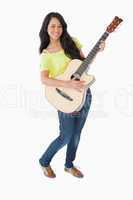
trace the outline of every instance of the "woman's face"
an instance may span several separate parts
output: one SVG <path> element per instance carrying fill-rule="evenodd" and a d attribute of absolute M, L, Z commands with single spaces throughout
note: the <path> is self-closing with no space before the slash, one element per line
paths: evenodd
<path fill-rule="evenodd" d="M 47 32 L 48 30 L 48 34 L 50 37 L 50 39 L 54 40 L 58 40 L 62 34 L 63 30 L 62 26 L 60 22 L 57 18 L 53 17 L 50 21 L 48 25 Z"/>

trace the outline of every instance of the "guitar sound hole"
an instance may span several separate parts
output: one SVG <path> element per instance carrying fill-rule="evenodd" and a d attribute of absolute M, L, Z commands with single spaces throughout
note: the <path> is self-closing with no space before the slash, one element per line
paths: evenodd
<path fill-rule="evenodd" d="M 78 81 L 81 79 L 77 78 L 76 78 L 73 74 L 70 79 L 72 79 Z"/>

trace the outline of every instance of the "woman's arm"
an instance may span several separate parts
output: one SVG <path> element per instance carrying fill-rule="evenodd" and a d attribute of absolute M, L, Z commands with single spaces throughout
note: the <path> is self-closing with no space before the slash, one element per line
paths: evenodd
<path fill-rule="evenodd" d="M 80 50 L 80 54 L 84 59 L 85 57 L 85 56 L 81 49 Z"/>
<path fill-rule="evenodd" d="M 72 88 L 80 92 L 82 88 L 83 89 L 85 86 L 85 81 L 81 80 L 80 81 L 72 80 L 65 80 L 67 81 L 63 80 L 59 80 L 52 78 L 49 77 L 49 71 L 47 70 L 43 70 L 45 71 L 41 71 L 41 80 L 42 84 L 44 84 L 48 86 L 59 87 Z"/>
<path fill-rule="evenodd" d="M 64 87 L 66 83 L 66 81 L 54 79 L 55 78 L 49 78 L 49 71 L 47 70 L 43 70 L 45 71 L 41 71 L 41 80 L 42 84 L 44 84 L 48 86 L 53 86 L 57 87 L 61 86 Z"/>

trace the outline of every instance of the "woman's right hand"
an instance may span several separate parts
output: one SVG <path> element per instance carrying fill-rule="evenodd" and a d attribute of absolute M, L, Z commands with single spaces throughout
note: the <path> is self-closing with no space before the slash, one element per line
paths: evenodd
<path fill-rule="evenodd" d="M 80 92 L 82 92 L 82 90 L 85 86 L 85 81 L 81 80 L 76 81 L 78 80 L 70 80 L 66 82 L 66 87 L 75 89 Z"/>

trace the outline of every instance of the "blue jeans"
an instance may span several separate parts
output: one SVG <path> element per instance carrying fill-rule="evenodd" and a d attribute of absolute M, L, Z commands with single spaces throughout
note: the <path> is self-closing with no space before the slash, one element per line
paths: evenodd
<path fill-rule="evenodd" d="M 67 149 L 66 156 L 65 167 L 69 168 L 73 167 L 73 161 L 75 160 L 76 154 L 76 153 L 80 139 L 81 132 L 84 125 L 90 108 L 91 102 L 92 97 L 90 89 L 88 89 L 86 94 L 86 98 L 83 106 L 80 111 L 71 113 L 64 113 L 60 111 L 58 111 L 59 122 L 59 126 L 60 134 L 49 146 L 45 152 L 39 160 L 39 163 L 43 166 L 48 167 L 53 157 L 61 148 L 67 144 Z"/>

